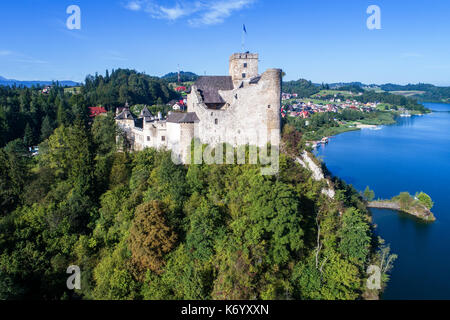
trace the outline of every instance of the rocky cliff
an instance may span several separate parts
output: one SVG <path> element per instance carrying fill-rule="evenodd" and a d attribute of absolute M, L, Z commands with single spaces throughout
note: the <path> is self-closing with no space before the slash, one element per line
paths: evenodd
<path fill-rule="evenodd" d="M 330 179 L 326 179 L 324 174 L 322 168 L 317 165 L 306 151 L 304 151 L 301 155 L 301 157 L 296 159 L 296 161 L 304 167 L 312 172 L 312 176 L 315 181 L 320 181 L 325 179 L 328 185 L 328 188 L 323 188 L 321 192 L 331 198 L 335 198 L 335 192 L 331 185 Z"/>

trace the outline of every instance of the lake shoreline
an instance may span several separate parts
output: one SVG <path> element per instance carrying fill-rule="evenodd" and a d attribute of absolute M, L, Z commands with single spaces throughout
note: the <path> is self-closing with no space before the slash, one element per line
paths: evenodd
<path fill-rule="evenodd" d="M 419 207 L 415 207 L 408 209 L 402 208 L 398 201 L 386 200 L 379 200 L 377 201 L 372 201 L 367 203 L 367 207 L 370 208 L 386 209 L 393 210 L 405 213 L 413 216 L 426 222 L 432 222 L 436 221 L 434 214 L 428 209 L 424 206 Z"/>
<path fill-rule="evenodd" d="M 332 175 L 340 177 L 347 183 L 353 185 L 355 189 L 361 192 L 368 186 L 375 192 L 377 199 L 391 199 L 397 195 L 399 191 L 409 192 L 413 200 L 417 200 L 414 195 L 418 191 L 427 193 L 433 199 L 434 205 L 431 210 L 437 221 L 433 223 L 404 211 L 396 205 L 366 205 L 370 212 L 375 232 L 389 245 L 393 253 L 398 255 L 391 273 L 389 281 L 380 296 L 381 300 L 426 299 L 450 299 L 450 280 L 445 276 L 450 264 L 448 253 L 450 249 L 450 218 L 447 214 L 450 209 L 450 200 L 448 196 L 446 182 L 450 177 L 450 137 L 447 132 L 450 125 L 450 106 L 436 103 L 425 103 L 425 107 L 433 111 L 422 116 L 416 115 L 409 117 L 396 117 L 396 125 L 385 125 L 378 131 L 367 129 L 360 133 L 356 132 L 343 135 L 337 135 L 326 144 L 314 151 L 315 156 L 322 160 Z"/>

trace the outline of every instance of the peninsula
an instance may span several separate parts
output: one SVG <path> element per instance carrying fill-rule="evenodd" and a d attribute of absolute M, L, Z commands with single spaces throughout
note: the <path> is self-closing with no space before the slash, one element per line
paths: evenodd
<path fill-rule="evenodd" d="M 414 198 L 408 192 L 403 192 L 399 194 L 401 195 L 395 197 L 390 200 L 382 200 L 372 201 L 368 202 L 367 207 L 372 208 L 389 209 L 403 212 L 414 216 L 418 218 L 428 222 L 432 222 L 436 220 L 435 216 L 433 214 L 430 210 L 432 208 L 433 204 L 430 197 L 424 193 L 417 194 Z"/>

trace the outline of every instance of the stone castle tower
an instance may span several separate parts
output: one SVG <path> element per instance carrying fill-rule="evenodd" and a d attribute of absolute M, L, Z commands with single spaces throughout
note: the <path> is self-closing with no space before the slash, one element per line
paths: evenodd
<path fill-rule="evenodd" d="M 166 119 L 159 119 L 150 115 L 136 120 L 137 125 L 135 129 L 129 127 L 130 114 L 125 111 L 116 117 L 119 127 L 123 127 L 136 143 L 134 150 L 140 150 L 146 147 L 167 148 L 177 154 L 180 161 L 184 163 L 189 163 L 191 142 L 193 138 L 198 139 L 201 143 L 215 146 L 222 143 L 226 143 L 236 147 L 242 145 L 252 145 L 264 148 L 269 143 L 276 146 L 279 142 L 281 123 L 281 69 L 269 69 L 262 74 L 258 74 L 258 54 L 248 53 L 236 53 L 230 56 L 229 76 L 200 76 L 192 87 L 187 100 L 187 113 L 172 112 Z"/>
<path fill-rule="evenodd" d="M 246 53 L 235 53 L 230 57 L 229 70 L 229 74 L 232 78 L 233 83 L 236 84 L 240 81 L 252 78 L 258 76 L 258 54 Z"/>

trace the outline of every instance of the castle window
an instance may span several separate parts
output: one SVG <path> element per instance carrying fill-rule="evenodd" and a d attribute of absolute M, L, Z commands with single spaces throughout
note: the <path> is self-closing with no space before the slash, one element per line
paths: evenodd
<path fill-rule="evenodd" d="M 215 124 L 218 125 L 218 119 L 215 119 Z"/>
<path fill-rule="evenodd" d="M 147 136 L 147 141 L 150 141 L 150 136 Z"/>
<path fill-rule="evenodd" d="M 246 78 L 246 73 L 242 73 L 242 78 Z"/>
<path fill-rule="evenodd" d="M 244 63 L 244 68 L 247 68 L 247 63 Z"/>
<path fill-rule="evenodd" d="M 165 141 L 165 136 L 161 136 L 161 141 Z"/>

